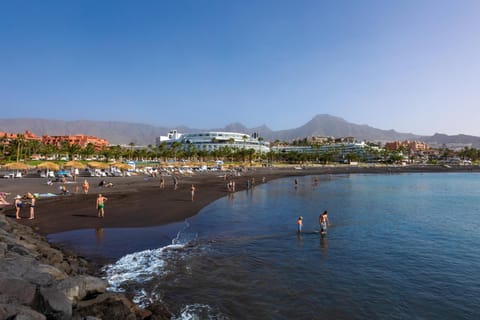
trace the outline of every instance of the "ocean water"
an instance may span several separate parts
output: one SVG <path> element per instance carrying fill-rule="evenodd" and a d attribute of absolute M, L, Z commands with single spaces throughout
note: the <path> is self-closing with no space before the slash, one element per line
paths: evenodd
<path fill-rule="evenodd" d="M 218 200 L 187 221 L 160 227 L 135 229 L 82 230 L 49 236 L 50 241 L 69 244 L 81 253 L 92 256 L 101 255 L 116 260 L 103 269 L 112 290 L 124 291 L 142 305 L 159 299 L 166 302 L 177 319 L 480 319 L 480 173 L 417 173 L 388 175 L 323 175 L 297 178 L 298 186 L 294 188 L 294 178 L 274 180 L 248 191 Z M 331 225 L 326 236 L 319 236 L 318 216 L 324 210 L 328 210 Z M 296 221 L 299 215 L 303 216 L 304 225 L 302 234 L 296 233 Z"/>

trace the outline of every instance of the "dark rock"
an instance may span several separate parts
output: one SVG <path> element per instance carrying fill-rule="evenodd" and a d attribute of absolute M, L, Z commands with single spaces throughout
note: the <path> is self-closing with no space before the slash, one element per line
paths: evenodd
<path fill-rule="evenodd" d="M 60 291 L 64 292 L 68 299 L 74 304 L 75 304 L 79 301 L 83 300 L 87 297 L 92 296 L 94 297 L 100 294 L 105 293 L 108 283 L 101 279 L 95 277 L 84 275 L 79 275 L 81 276 L 70 277 L 63 280 L 58 283 L 56 287 Z"/>
<path fill-rule="evenodd" d="M 136 319 L 170 319 L 171 315 L 165 306 L 159 303 L 151 306 L 150 310 L 142 309 L 137 306 L 123 294 L 106 293 L 107 282 L 102 279 L 88 275 L 96 272 L 87 261 L 71 252 L 64 251 L 48 243 L 45 238 L 37 234 L 29 227 L 18 224 L 15 220 L 0 215 L 0 319 L 23 320 L 54 320 L 73 319 L 77 320 Z"/>
<path fill-rule="evenodd" d="M 7 251 L 7 244 L 2 241 L 1 243 L 0 241 L 0 258 L 4 258 Z"/>
<path fill-rule="evenodd" d="M 41 288 L 40 293 L 42 300 L 37 309 L 41 310 L 49 319 L 54 320 L 64 320 L 71 319 L 72 315 L 72 303 L 62 291 L 52 288 Z"/>
<path fill-rule="evenodd" d="M 28 305 L 32 305 L 35 299 L 36 286 L 22 279 L 18 278 L 0 278 L 0 303 L 7 304 L 12 303 L 17 304 Z"/>
<path fill-rule="evenodd" d="M 107 293 L 100 295 L 94 299 L 86 301 L 82 301 L 77 304 L 74 310 L 74 315 L 73 319 L 80 319 L 85 316 L 90 315 L 94 315 L 103 319 L 121 319 L 128 320 L 145 319 L 151 316 L 151 312 L 147 310 L 141 309 L 134 304 L 124 296 L 116 293 Z"/>
<path fill-rule="evenodd" d="M 27 320 L 46 320 L 46 316 L 32 309 L 25 306 L 14 304 L 0 304 L 0 319 L 4 319 Z"/>
<path fill-rule="evenodd" d="M 152 312 L 152 317 L 151 315 L 150 320 L 167 320 L 171 319 L 173 315 L 172 314 L 164 304 L 160 302 L 158 302 L 154 303 L 146 308 Z"/>

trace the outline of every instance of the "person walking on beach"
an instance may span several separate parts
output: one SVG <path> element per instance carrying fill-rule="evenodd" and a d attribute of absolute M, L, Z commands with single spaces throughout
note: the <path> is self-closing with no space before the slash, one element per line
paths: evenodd
<path fill-rule="evenodd" d="M 191 200 L 193 203 L 194 199 L 195 191 L 196 189 L 194 185 L 192 183 L 191 190 Z"/>
<path fill-rule="evenodd" d="M 99 194 L 97 198 L 96 205 L 97 210 L 97 214 L 99 218 L 104 218 L 104 211 L 105 201 L 109 200 L 101 194 Z"/>
<path fill-rule="evenodd" d="M 320 228 L 321 228 L 320 230 L 321 234 L 326 234 L 327 230 L 327 226 L 329 226 L 329 224 L 328 213 L 326 209 L 324 212 L 320 214 L 319 218 Z"/>
<path fill-rule="evenodd" d="M 178 186 L 178 178 L 175 176 L 173 176 L 174 190 L 177 190 Z"/>
<path fill-rule="evenodd" d="M 32 194 L 28 194 L 28 196 L 30 200 L 30 214 L 29 219 L 31 220 L 35 218 L 34 215 L 36 199 Z"/>
<path fill-rule="evenodd" d="M 165 181 L 163 175 L 160 177 L 160 189 L 164 189 L 165 183 Z"/>
<path fill-rule="evenodd" d="M 22 202 L 20 194 L 15 197 L 14 206 L 16 210 L 16 219 L 21 219 L 20 215 L 20 211 L 23 206 L 23 202 Z"/>
<path fill-rule="evenodd" d="M 298 233 L 301 233 L 302 232 L 303 222 L 303 217 L 301 216 L 299 216 L 297 220 L 297 224 L 298 230 L 297 228 Z"/>
<path fill-rule="evenodd" d="M 88 194 L 89 188 L 89 184 L 87 180 L 85 179 L 82 185 L 83 190 L 85 194 Z"/>

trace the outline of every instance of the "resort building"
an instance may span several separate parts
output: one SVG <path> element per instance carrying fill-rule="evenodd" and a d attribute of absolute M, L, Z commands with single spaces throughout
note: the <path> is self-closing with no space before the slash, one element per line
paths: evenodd
<path fill-rule="evenodd" d="M 335 161 L 343 162 L 350 155 L 356 155 L 364 161 L 374 160 L 374 157 L 371 151 L 373 151 L 371 147 L 369 147 L 363 142 L 339 143 L 335 143 L 318 146 L 275 146 L 271 148 L 273 152 L 278 152 L 285 153 L 289 152 L 308 153 L 313 153 L 321 155 L 327 154 L 331 154 Z"/>
<path fill-rule="evenodd" d="M 90 143 L 94 145 L 95 149 L 99 150 L 103 148 L 102 147 L 110 145 L 107 139 L 99 138 L 94 136 L 80 135 L 70 135 L 56 136 L 44 135 L 41 137 L 36 136 L 36 135 L 28 130 L 26 130 L 24 134 L 9 133 L 5 132 L 0 132 L 0 137 L 3 141 L 4 144 L 8 144 L 12 140 L 18 139 L 20 137 L 27 141 L 31 140 L 35 140 L 47 145 L 53 145 L 59 148 L 63 142 L 68 142 L 73 145 L 78 145 L 83 148 L 87 146 Z"/>
<path fill-rule="evenodd" d="M 94 136 L 80 135 L 66 135 L 62 136 L 42 136 L 42 141 L 44 144 L 57 146 L 58 148 L 63 143 L 67 142 L 73 145 L 77 145 L 81 147 L 85 147 L 90 143 L 98 150 L 102 149 L 102 147 L 110 145 L 109 144 L 108 140 L 100 138 Z"/>
<path fill-rule="evenodd" d="M 405 151 L 414 152 L 414 153 L 424 151 L 428 151 L 429 147 L 426 143 L 417 141 L 411 141 L 405 140 L 407 141 L 401 141 L 389 142 L 385 144 L 385 149 L 394 151 L 404 149 Z"/>
<path fill-rule="evenodd" d="M 310 136 L 312 137 L 307 137 L 307 141 L 310 143 L 315 144 L 327 144 L 338 143 L 336 144 L 345 143 L 355 143 L 356 140 L 355 137 L 339 137 L 327 136 L 329 137 L 321 136 Z"/>
<path fill-rule="evenodd" d="M 37 136 L 28 130 L 26 130 L 24 134 L 11 133 L 5 132 L 0 132 L 0 138 L 4 140 L 4 142 L 8 142 L 8 141 L 17 139 L 21 134 L 24 140 L 34 140 L 41 141 L 41 138 Z"/>
<path fill-rule="evenodd" d="M 191 146 L 195 147 L 197 150 L 201 150 L 209 152 L 217 150 L 221 148 L 228 147 L 234 149 L 252 149 L 258 152 L 265 153 L 270 151 L 269 143 L 258 137 L 258 136 L 255 132 L 252 136 L 243 133 L 227 132 L 206 132 L 182 134 L 177 132 L 177 130 L 171 130 L 167 136 L 161 136 L 156 139 L 156 144 L 157 146 L 163 143 L 170 145 L 176 142 L 180 143 L 185 151 Z"/>

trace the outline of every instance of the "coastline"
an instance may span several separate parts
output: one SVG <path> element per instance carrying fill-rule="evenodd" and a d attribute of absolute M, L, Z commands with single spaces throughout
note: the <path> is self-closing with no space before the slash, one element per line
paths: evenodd
<path fill-rule="evenodd" d="M 81 187 L 84 178 L 79 178 L 76 183 L 66 184 L 70 191 L 69 195 L 37 199 L 34 220 L 28 220 L 28 208 L 23 208 L 22 219 L 16 221 L 31 228 L 42 236 L 61 232 L 92 228 L 151 227 L 181 221 L 196 214 L 203 208 L 218 199 L 227 195 L 227 183 L 222 172 L 210 172 L 206 173 L 196 173 L 191 176 L 179 176 L 178 190 L 174 190 L 172 177 L 165 177 L 165 189 L 160 189 L 159 177 L 138 176 L 106 178 L 115 185 L 111 188 L 97 187 L 102 178 L 95 177 L 87 178 L 91 186 L 88 194 L 83 194 Z M 300 169 L 289 167 L 261 168 L 251 168 L 232 178 L 236 183 L 236 191 L 246 190 L 248 179 L 255 179 L 255 186 L 275 179 L 292 176 L 336 174 L 387 174 L 417 172 L 480 172 L 480 166 L 461 166 L 455 167 L 433 166 L 381 166 L 371 167 L 343 165 L 339 166 L 313 166 Z M 23 178 L 12 180 L 6 179 L 0 180 L 0 191 L 12 193 L 8 199 L 11 203 L 15 194 L 58 192 L 59 184 L 49 186 L 43 178 Z M 98 218 L 96 210 L 96 198 L 99 193 L 107 197 L 105 208 L 105 219 Z M 13 204 L 3 208 L 3 213 L 8 217 L 15 219 Z M 191 201 L 191 184 L 196 186 L 195 201 Z M 76 184 L 80 190 L 76 193 L 74 191 Z"/>
<path fill-rule="evenodd" d="M 69 317 L 82 314 L 117 318 L 118 313 L 135 315 L 138 319 L 170 319 L 168 307 L 160 302 L 143 310 L 134 305 L 129 298 L 122 294 L 107 292 L 105 281 L 95 277 L 103 265 L 101 257 L 82 257 L 75 254 L 75 248 L 59 248 L 46 242 L 44 236 L 60 232 L 96 228 L 149 227 L 180 221 L 195 215 L 204 207 L 227 194 L 226 181 L 222 172 L 210 172 L 180 177 L 178 190 L 173 189 L 173 179 L 167 176 L 165 189 L 160 189 L 160 179 L 145 176 L 123 177 L 107 179 L 114 184 L 114 188 L 99 188 L 98 184 L 102 178 L 87 178 L 92 186 L 89 195 L 73 192 L 69 195 L 38 199 L 34 220 L 28 220 L 28 206 L 23 209 L 22 220 L 16 220 L 13 204 L 1 209 L 0 224 L 4 230 L 1 240 L 6 243 L 0 250 L 0 256 L 6 257 L 0 265 L 5 274 L 0 282 L 0 288 L 7 293 L 6 298 L 14 304 L 10 307 L 0 305 L 0 314 L 21 315 L 36 312 L 42 314 L 61 313 Z M 300 168 L 258 168 L 247 170 L 235 178 L 237 191 L 246 190 L 248 179 L 254 178 L 256 185 L 276 179 L 287 177 L 317 175 L 322 179 L 322 175 L 349 174 L 389 174 L 441 172 L 480 172 L 480 166 L 445 167 L 441 166 L 364 167 L 339 166 L 302 167 Z M 0 191 L 10 193 L 8 200 L 14 199 L 15 194 L 56 192 L 60 184 L 49 186 L 43 178 L 24 178 L 14 180 L 0 180 Z M 95 201 L 99 192 L 108 198 L 103 219 L 97 217 Z M 18 298 L 18 293 L 28 287 L 29 292 L 41 292 L 40 296 L 34 295 Z M 70 294 L 78 287 L 92 288 L 78 296 Z M 193 183 L 196 187 L 195 201 L 191 201 L 190 188 Z M 83 178 L 75 183 L 68 183 L 69 189 L 74 190 L 76 185 L 80 186 Z M 39 282 L 31 279 L 44 279 L 45 270 L 49 270 L 48 281 Z M 23 257 L 28 250 L 28 258 Z M 5 288 L 14 288 L 9 291 Z"/>

